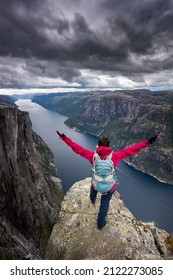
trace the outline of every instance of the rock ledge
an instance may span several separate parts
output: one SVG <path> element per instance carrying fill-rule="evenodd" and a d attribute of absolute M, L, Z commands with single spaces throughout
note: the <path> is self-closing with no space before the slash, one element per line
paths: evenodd
<path fill-rule="evenodd" d="M 92 205 L 89 198 L 89 191 L 91 178 L 85 178 L 87 179 L 75 183 L 67 193 L 65 196 L 61 206 L 60 216 L 60 220 L 54 227 L 48 243 L 45 259 L 166 259 L 170 257 L 165 241 L 170 236 L 166 231 L 159 229 L 152 223 L 149 224 L 136 220 L 132 214 L 125 206 L 117 191 L 112 198 L 108 215 L 108 222 L 104 229 L 99 231 L 96 226 L 96 221 L 100 203 L 99 194 L 98 195 L 96 204 Z"/>

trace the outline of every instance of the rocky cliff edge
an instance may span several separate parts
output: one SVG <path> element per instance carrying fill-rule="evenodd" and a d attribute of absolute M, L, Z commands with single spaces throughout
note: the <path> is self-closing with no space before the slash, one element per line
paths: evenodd
<path fill-rule="evenodd" d="M 34 258 L 38 258 L 42 257 L 43 252 L 47 244 L 47 241 L 52 230 L 53 225 L 57 222 L 60 205 L 63 197 L 63 193 L 60 180 L 57 175 L 53 160 L 53 155 L 47 146 L 40 137 L 33 132 L 31 128 L 31 123 L 28 113 L 20 111 L 14 106 L 5 103 L 5 98 L 3 98 L 3 104 L 0 99 L 0 259 L 22 259 L 29 255 Z"/>
<path fill-rule="evenodd" d="M 96 205 L 92 205 L 89 198 L 89 191 L 91 178 L 85 178 L 87 179 L 75 183 L 67 193 L 65 196 L 61 206 L 60 215 L 60 220 L 54 227 L 48 243 L 45 259 L 168 259 L 172 258 L 166 244 L 170 236 L 166 231 L 159 229 L 152 223 L 149 224 L 136 220 L 132 214 L 125 206 L 118 192 L 115 192 L 110 204 L 110 208 L 108 214 L 108 224 L 100 231 L 97 229 L 96 222 L 100 201 L 100 194 L 98 194 Z"/>

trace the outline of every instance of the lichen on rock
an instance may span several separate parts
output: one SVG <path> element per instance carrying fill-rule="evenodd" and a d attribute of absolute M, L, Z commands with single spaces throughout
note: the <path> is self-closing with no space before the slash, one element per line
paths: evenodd
<path fill-rule="evenodd" d="M 115 192 L 110 203 L 110 206 L 108 214 L 108 223 L 102 230 L 98 230 L 96 223 L 100 202 L 100 196 L 99 192 L 95 206 L 90 202 L 89 193 L 91 178 L 85 178 L 87 179 L 75 183 L 66 194 L 62 203 L 60 213 L 60 220 L 54 227 L 48 243 L 48 245 L 45 256 L 45 259 L 158 259 L 167 258 L 169 254 L 164 241 L 169 235 L 166 231 L 158 229 L 153 223 L 149 224 L 137 221 L 130 211 L 125 206 L 118 192 Z"/>

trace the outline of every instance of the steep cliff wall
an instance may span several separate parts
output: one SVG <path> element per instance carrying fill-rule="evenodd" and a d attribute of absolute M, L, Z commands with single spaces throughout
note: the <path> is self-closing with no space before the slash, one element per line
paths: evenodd
<path fill-rule="evenodd" d="M 54 227 L 48 243 L 48 246 L 46 250 L 45 259 L 113 259 L 169 259 L 173 258 L 167 246 L 171 237 L 168 233 L 163 230 L 159 229 L 152 224 L 143 223 L 135 219 L 131 212 L 126 208 L 117 191 L 112 198 L 108 215 L 108 221 L 106 226 L 101 231 L 97 229 L 96 222 L 100 201 L 100 194 L 98 195 L 95 206 L 91 204 L 89 197 L 89 193 L 91 178 L 86 179 L 75 183 L 65 196 L 61 208 L 59 221 Z"/>
<path fill-rule="evenodd" d="M 60 205 L 63 195 L 60 181 L 57 175 L 53 161 L 53 157 L 50 151 L 42 139 L 31 130 L 31 124 L 28 112 L 22 112 L 13 106 L 5 104 L 0 104 L 0 259 L 18 259 L 23 258 L 30 253 L 38 259 L 43 252 L 54 223 L 57 222 Z"/>
<path fill-rule="evenodd" d="M 151 137 L 157 132 L 160 131 L 159 137 L 157 142 L 134 157 L 128 158 L 128 162 L 135 167 L 168 183 L 173 184 L 173 97 L 173 91 L 157 92 L 144 91 L 124 91 L 106 92 L 67 94 L 45 96 L 45 100 L 40 97 L 34 98 L 35 101 L 46 107 L 57 111 L 70 117 L 66 122 L 67 126 L 83 131 L 97 135 L 106 135 L 110 137 L 112 146 L 113 149 L 118 150 Z"/>

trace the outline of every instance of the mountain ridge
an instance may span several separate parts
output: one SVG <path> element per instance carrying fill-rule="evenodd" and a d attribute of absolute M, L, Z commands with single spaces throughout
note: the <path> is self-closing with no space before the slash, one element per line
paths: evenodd
<path fill-rule="evenodd" d="M 142 90 L 127 91 L 101 92 L 76 93 L 58 94 L 34 97 L 33 101 L 48 109 L 56 111 L 69 117 L 65 123 L 71 128 L 99 136 L 103 134 L 108 136 L 111 141 L 111 147 L 116 150 L 119 150 L 136 143 L 149 138 L 159 131 L 159 136 L 156 142 L 144 151 L 133 157 L 129 157 L 126 162 L 136 168 L 157 178 L 162 181 L 173 184 L 173 177 L 170 175 L 173 174 L 173 91 L 162 91 L 154 92 Z"/>

